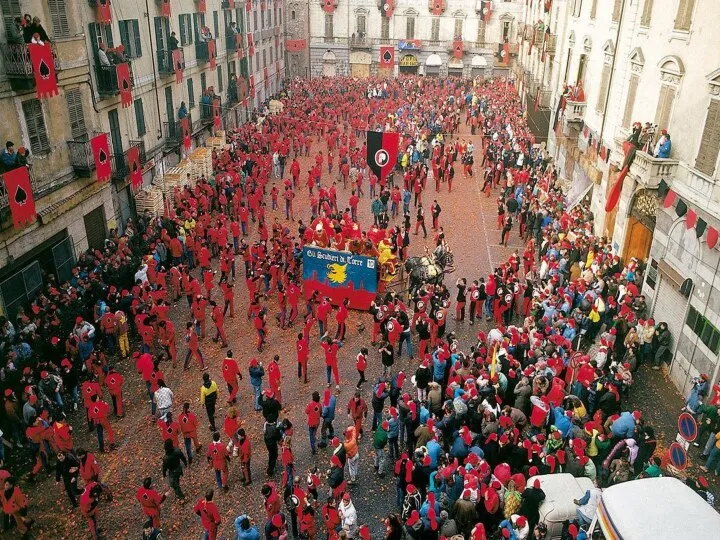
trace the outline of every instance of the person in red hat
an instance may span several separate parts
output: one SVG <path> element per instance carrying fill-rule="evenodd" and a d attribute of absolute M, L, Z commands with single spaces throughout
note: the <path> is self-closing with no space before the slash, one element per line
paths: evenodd
<path fill-rule="evenodd" d="M 340 531 L 341 527 L 341 521 L 334 496 L 329 496 L 321 509 L 322 518 L 329 538 Z"/>
<path fill-rule="evenodd" d="M 192 510 L 200 517 L 202 525 L 205 532 L 205 538 L 208 540 L 216 540 L 219 526 L 221 523 L 221 518 L 216 505 L 213 501 L 214 493 L 214 489 L 208 489 L 205 494 L 204 498 L 200 499 L 196 504 Z"/>
<path fill-rule="evenodd" d="M 539 507 L 543 500 L 545 500 L 545 494 L 541 487 L 541 483 L 539 479 L 535 478 L 532 483 L 528 485 L 523 493 L 522 501 L 518 513 L 523 516 L 525 516 L 528 522 L 528 527 L 531 531 L 539 521 Z"/>
<path fill-rule="evenodd" d="M 357 534 L 359 529 L 357 512 L 351 499 L 349 491 L 343 495 L 338 511 L 341 521 L 341 528 L 346 534 L 348 538 L 354 538 Z"/>

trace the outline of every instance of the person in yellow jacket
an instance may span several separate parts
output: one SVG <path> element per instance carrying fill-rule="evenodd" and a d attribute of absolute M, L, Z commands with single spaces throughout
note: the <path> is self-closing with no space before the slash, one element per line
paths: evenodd
<path fill-rule="evenodd" d="M 218 394 L 218 387 L 216 382 L 211 379 L 209 373 L 203 373 L 203 383 L 200 390 L 200 403 L 205 406 L 211 430 L 213 431 L 217 431 L 215 424 L 215 413 Z"/>

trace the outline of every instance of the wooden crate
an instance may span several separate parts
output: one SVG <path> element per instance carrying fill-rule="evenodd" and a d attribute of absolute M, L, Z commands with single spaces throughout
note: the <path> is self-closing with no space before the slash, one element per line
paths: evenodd
<path fill-rule="evenodd" d="M 140 191 L 135 195 L 136 207 L 138 214 L 142 214 L 149 210 L 153 216 L 157 217 L 163 214 L 163 195 L 162 191 L 156 188 L 149 188 Z"/>

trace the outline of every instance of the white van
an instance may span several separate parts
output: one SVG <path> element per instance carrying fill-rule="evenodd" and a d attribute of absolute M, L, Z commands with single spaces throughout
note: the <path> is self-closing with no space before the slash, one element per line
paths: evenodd
<path fill-rule="evenodd" d="M 665 540 L 716 539 L 720 538 L 720 514 L 701 497 L 681 481 L 673 477 L 661 477 L 634 480 L 609 487 L 604 490 L 596 515 L 588 530 L 594 531 L 606 540 Z"/>
<path fill-rule="evenodd" d="M 540 521 L 545 523 L 548 531 L 546 540 L 560 540 L 564 522 L 576 518 L 576 511 L 577 507 L 572 500 L 582 498 L 588 489 L 594 488 L 593 483 L 588 477 L 581 477 L 577 478 L 567 472 L 555 474 L 541 475 L 530 478 L 527 485 L 532 486 L 536 478 L 540 481 L 540 486 L 546 496 L 539 508 Z"/>

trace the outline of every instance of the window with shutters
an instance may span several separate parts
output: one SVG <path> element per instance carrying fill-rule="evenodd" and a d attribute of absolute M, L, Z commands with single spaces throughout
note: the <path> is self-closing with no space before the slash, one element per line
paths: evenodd
<path fill-rule="evenodd" d="M 669 121 L 676 92 L 675 88 L 669 85 L 663 84 L 660 89 L 660 94 L 655 119 L 655 124 L 658 126 L 659 130 L 667 128 Z"/>
<path fill-rule="evenodd" d="M 221 93 L 224 91 L 224 86 L 223 77 L 222 66 L 217 66 L 217 76 L 218 88 L 218 92 Z"/>
<path fill-rule="evenodd" d="M 214 36 L 218 37 L 219 33 L 219 15 L 217 11 L 213 11 L 213 16 Z"/>
<path fill-rule="evenodd" d="M 333 25 L 333 13 L 326 13 L 324 21 L 324 36 L 327 40 L 327 38 L 332 39 L 334 34 Z"/>
<path fill-rule="evenodd" d="M 612 14 L 612 21 L 614 22 L 618 22 L 620 18 L 622 9 L 622 5 L 624 0 L 614 0 L 614 2 Z"/>
<path fill-rule="evenodd" d="M 709 176 L 713 176 L 715 171 L 717 159 L 720 149 L 720 101 L 711 98 L 707 113 L 705 123 L 695 164 L 696 169 Z"/>
<path fill-rule="evenodd" d="M 477 41 L 479 43 L 485 43 L 486 27 L 486 23 L 482 20 L 478 20 L 478 24 Z"/>
<path fill-rule="evenodd" d="M 610 64 L 604 64 L 602 70 L 601 79 L 598 91 L 597 101 L 596 106 L 596 110 L 601 113 L 604 113 L 605 109 L 608 92 L 609 79 L 610 75 Z"/>
<path fill-rule="evenodd" d="M 431 40 L 434 41 L 439 41 L 440 25 L 440 17 L 436 17 L 432 19 L 431 26 Z"/>
<path fill-rule="evenodd" d="M 572 13 L 574 17 L 579 17 L 581 13 L 582 9 L 582 0 L 573 0 L 573 9 Z"/>
<path fill-rule="evenodd" d="M 410 16 L 406 18 L 406 39 L 414 39 L 415 37 L 415 18 Z"/>
<path fill-rule="evenodd" d="M 590 13 L 590 19 L 595 20 L 597 12 L 598 0 L 592 0 L 591 8 Z"/>
<path fill-rule="evenodd" d="M 381 23 L 381 39 L 389 39 L 389 30 L 390 28 L 389 19 L 385 17 L 383 17 Z"/>
<path fill-rule="evenodd" d="M 65 4 L 66 4 L 65 0 L 47 0 L 48 3 L 54 38 L 66 37 L 70 36 L 70 29 Z"/>
<path fill-rule="evenodd" d="M 510 40 L 511 28 L 511 23 L 507 21 L 503 23 L 502 32 L 502 36 L 503 42 L 508 41 Z"/>
<path fill-rule="evenodd" d="M 87 140 L 88 135 L 84 117 L 84 114 L 82 100 L 82 94 L 80 88 L 74 88 L 65 90 L 65 95 L 68 109 L 68 113 L 71 130 L 71 135 L 74 140 Z"/>
<path fill-rule="evenodd" d="M 639 81 L 639 76 L 633 73 L 630 77 L 627 96 L 623 115 L 622 124 L 623 127 L 629 127 L 632 121 L 632 117 Z"/>
<path fill-rule="evenodd" d="M 356 28 L 357 34 L 360 36 L 365 34 L 366 32 L 366 16 L 363 14 L 359 14 L 358 16 L 357 14 Z"/>
<path fill-rule="evenodd" d="M 120 20 L 118 23 L 121 41 L 125 49 L 125 55 L 130 58 L 138 58 L 142 56 L 141 36 L 139 29 L 139 24 L 138 20 Z"/>
<path fill-rule="evenodd" d="M 462 38 L 463 32 L 463 27 L 464 19 L 459 17 L 455 19 L 454 24 L 454 39 L 458 39 Z"/>
<path fill-rule="evenodd" d="M 30 99 L 23 102 L 22 106 L 31 151 L 34 155 L 42 155 L 47 154 L 50 150 L 50 146 L 48 136 L 44 119 L 41 101 L 37 99 Z"/>
<path fill-rule="evenodd" d="M 678 7 L 674 24 L 674 30 L 689 31 L 692 23 L 692 17 L 695 5 L 695 0 L 679 0 Z"/>
<path fill-rule="evenodd" d="M 142 99 L 134 99 L 134 108 L 136 121 L 136 125 L 137 133 L 138 137 L 143 137 L 146 133 L 146 125 L 145 121 L 143 103 Z"/>
<path fill-rule="evenodd" d="M 253 11 L 253 31 L 257 31 L 258 29 L 258 22 L 257 11 Z"/>
<path fill-rule="evenodd" d="M 193 79 L 194 78 L 190 77 L 187 80 L 187 88 L 188 94 L 189 108 L 191 109 L 195 107 L 194 84 Z"/>
<path fill-rule="evenodd" d="M 640 21 L 640 25 L 643 27 L 649 27 L 652 19 L 653 0 L 644 0 L 643 8 Z"/>
<path fill-rule="evenodd" d="M 206 78 L 206 74 L 205 72 L 201 72 L 200 76 L 201 88 L 201 92 L 204 93 L 207 88 Z"/>
<path fill-rule="evenodd" d="M 267 50 L 263 49 L 262 54 L 262 58 L 263 68 L 266 68 L 267 66 L 267 60 L 266 51 Z"/>
<path fill-rule="evenodd" d="M 179 23 L 180 45 L 182 46 L 189 45 L 193 43 L 192 36 L 192 27 L 191 18 L 190 14 L 180 14 L 179 17 Z"/>
<path fill-rule="evenodd" d="M 0 0 L 0 13 L 2 13 L 5 29 L 9 28 L 13 23 L 16 17 L 22 17 L 23 14 L 21 9 L 19 0 Z"/>

